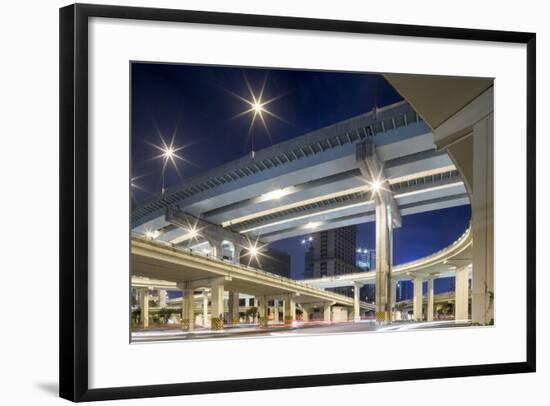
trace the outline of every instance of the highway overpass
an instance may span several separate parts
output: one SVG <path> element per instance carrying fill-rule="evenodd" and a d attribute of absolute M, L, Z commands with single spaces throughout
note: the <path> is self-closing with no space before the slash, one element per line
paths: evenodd
<path fill-rule="evenodd" d="M 396 282 L 402 280 L 413 280 L 413 316 L 415 320 L 424 320 L 424 315 L 428 322 L 433 320 L 433 308 L 434 300 L 433 281 L 437 278 L 453 276 L 456 278 L 455 287 L 455 318 L 459 321 L 468 320 L 468 300 L 469 294 L 468 281 L 471 277 L 472 271 L 472 231 L 470 226 L 458 239 L 449 246 L 429 256 L 413 261 L 392 267 L 391 276 L 391 287 L 390 294 L 392 311 L 395 311 Z M 364 285 L 376 283 L 376 271 L 352 273 L 305 280 L 308 285 L 326 289 L 348 286 L 353 286 L 356 293 Z M 423 312 L 423 290 L 422 285 L 425 280 L 429 283 L 426 296 L 428 303 L 426 316 Z"/>
<path fill-rule="evenodd" d="M 356 302 L 352 298 L 302 283 L 248 266 L 217 258 L 213 256 L 194 252 L 188 249 L 175 247 L 170 244 L 135 236 L 131 241 L 132 275 L 132 286 L 142 290 L 140 307 L 144 313 L 148 312 L 149 302 L 148 289 L 179 289 L 183 291 L 183 316 L 191 331 L 194 326 L 195 292 L 208 290 L 210 298 L 210 313 L 214 319 L 225 314 L 224 297 L 227 290 L 231 301 L 230 318 L 238 317 L 238 294 L 243 293 L 254 296 L 258 303 L 260 318 L 267 318 L 267 302 L 273 298 L 284 302 L 285 323 L 292 323 L 295 319 L 296 304 L 303 309 L 321 305 L 326 313 L 326 318 L 330 321 L 332 307 L 341 306 L 353 309 L 359 313 L 374 309 L 374 305 L 364 302 Z"/>
<path fill-rule="evenodd" d="M 401 216 L 468 204 L 469 198 L 460 174 L 446 152 L 437 150 L 431 130 L 407 102 L 399 102 L 332 125 L 259 151 L 253 156 L 246 156 L 186 180 L 180 185 L 155 196 L 132 210 L 132 233 L 160 242 L 204 252 L 218 258 L 227 258 L 237 263 L 243 250 L 256 250 L 251 241 L 263 244 L 303 234 L 372 221 L 376 221 L 377 281 L 377 316 L 386 321 L 390 316 L 390 287 L 392 229 L 401 225 Z"/>

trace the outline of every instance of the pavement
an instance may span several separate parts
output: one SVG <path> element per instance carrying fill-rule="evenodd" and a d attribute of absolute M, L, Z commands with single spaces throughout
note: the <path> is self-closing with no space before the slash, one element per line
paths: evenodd
<path fill-rule="evenodd" d="M 280 336 L 305 336 L 350 333 L 404 331 L 422 329 L 465 327 L 472 325 L 467 322 L 443 321 L 421 322 L 396 322 L 389 324 L 382 324 L 372 320 L 363 320 L 358 322 L 340 322 L 336 323 L 326 322 L 295 322 L 289 326 L 282 324 L 272 324 L 265 328 L 250 324 L 246 324 L 234 326 L 227 326 L 222 330 L 216 331 L 199 327 L 192 332 L 183 331 L 178 329 L 167 329 L 157 330 L 151 329 L 132 332 L 132 342 L 137 343 L 167 341 L 194 340 L 201 339 L 259 337 Z"/>

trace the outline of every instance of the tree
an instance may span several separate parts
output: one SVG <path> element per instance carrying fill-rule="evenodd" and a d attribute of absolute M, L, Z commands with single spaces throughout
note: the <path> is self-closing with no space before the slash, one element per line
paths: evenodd
<path fill-rule="evenodd" d="M 250 317 L 252 317 L 252 321 L 255 322 L 256 315 L 258 314 L 258 308 L 256 307 L 249 307 L 246 311 L 246 315 Z"/>

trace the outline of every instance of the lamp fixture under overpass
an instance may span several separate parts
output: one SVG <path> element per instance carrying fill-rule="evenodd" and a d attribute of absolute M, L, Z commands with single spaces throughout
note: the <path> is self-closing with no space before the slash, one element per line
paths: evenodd
<path fill-rule="evenodd" d="M 160 234 L 158 230 L 147 230 L 145 234 L 147 238 L 152 239 L 150 240 L 156 239 L 159 235 Z"/>
<path fill-rule="evenodd" d="M 288 187 L 290 188 L 276 189 L 274 190 L 261 195 L 259 201 L 261 202 L 273 200 L 277 200 L 287 195 L 294 193 L 294 191 L 292 187 Z"/>
<path fill-rule="evenodd" d="M 375 193 L 379 191 L 382 186 L 382 182 L 379 179 L 375 179 L 371 184 L 370 182 L 371 190 Z"/>
<path fill-rule="evenodd" d="M 319 222 L 308 222 L 304 227 L 304 228 L 309 229 L 315 229 L 319 227 L 323 223 Z"/>
<path fill-rule="evenodd" d="M 254 259 L 261 268 L 260 257 L 264 255 L 263 250 L 265 246 L 260 244 L 258 238 L 254 241 L 248 240 L 247 246 L 243 247 L 246 252 L 241 256 L 244 257 L 248 256 L 248 266 Z"/>

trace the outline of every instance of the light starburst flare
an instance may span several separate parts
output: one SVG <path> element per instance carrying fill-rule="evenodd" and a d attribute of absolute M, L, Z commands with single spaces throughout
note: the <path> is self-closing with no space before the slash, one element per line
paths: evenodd
<path fill-rule="evenodd" d="M 150 145 L 160 152 L 151 158 L 155 161 L 159 159 L 163 161 L 162 168 L 162 188 L 161 190 L 164 195 L 165 191 L 165 173 L 168 165 L 170 164 L 176 171 L 181 180 L 183 177 L 177 163 L 179 161 L 191 163 L 183 157 L 179 152 L 186 148 L 186 145 L 177 146 L 175 142 L 175 138 L 177 130 L 174 131 L 169 142 L 166 141 L 158 128 L 156 130 L 160 140 L 160 144 L 156 144 L 146 141 Z"/>
<path fill-rule="evenodd" d="M 248 115 L 251 115 L 251 119 L 248 131 L 248 136 L 251 137 L 252 145 L 252 152 L 254 155 L 254 137 L 251 136 L 254 126 L 258 118 L 261 122 L 263 127 L 269 138 L 271 143 L 273 143 L 271 133 L 266 121 L 266 116 L 270 116 L 283 122 L 287 122 L 283 118 L 268 109 L 267 106 L 273 102 L 284 96 L 284 94 L 279 95 L 269 99 L 265 100 L 264 95 L 268 75 L 266 74 L 261 88 L 260 89 L 259 93 L 254 92 L 246 76 L 244 78 L 250 97 L 249 99 L 230 91 L 228 92 L 245 103 L 248 107 L 246 109 L 232 118 L 236 118 Z"/>
<path fill-rule="evenodd" d="M 243 247 L 246 252 L 241 256 L 245 257 L 248 256 L 248 267 L 254 259 L 261 268 L 261 264 L 260 260 L 262 256 L 265 256 L 264 251 L 266 245 L 259 243 L 259 237 L 257 237 L 255 241 L 251 241 L 247 236 L 247 245 Z"/>

